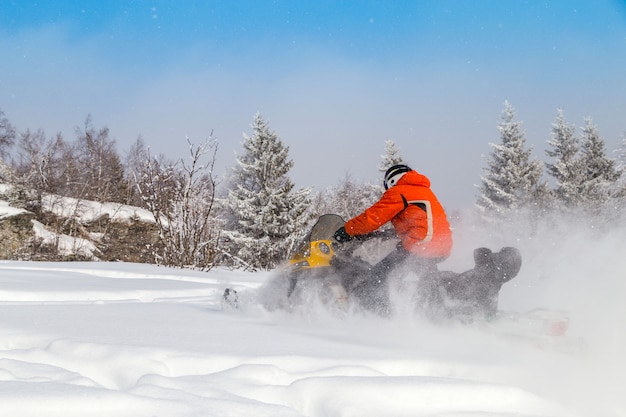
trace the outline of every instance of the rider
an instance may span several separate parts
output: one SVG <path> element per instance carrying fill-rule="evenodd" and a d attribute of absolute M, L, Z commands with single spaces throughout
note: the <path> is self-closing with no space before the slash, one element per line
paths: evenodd
<path fill-rule="evenodd" d="M 386 172 L 384 178 L 384 186 L 386 190 L 379 201 L 359 215 L 349 220 L 333 234 L 334 239 L 340 243 L 348 241 L 355 236 L 371 233 L 390 221 L 401 241 L 394 250 L 371 269 L 371 276 L 356 286 L 353 291 L 358 296 L 365 307 L 383 313 L 388 313 L 388 297 L 385 283 L 389 271 L 409 258 L 424 274 L 436 270 L 436 265 L 446 259 L 450 254 L 452 247 L 452 233 L 444 209 L 430 188 L 430 180 L 425 176 L 403 164 L 391 166 Z"/>

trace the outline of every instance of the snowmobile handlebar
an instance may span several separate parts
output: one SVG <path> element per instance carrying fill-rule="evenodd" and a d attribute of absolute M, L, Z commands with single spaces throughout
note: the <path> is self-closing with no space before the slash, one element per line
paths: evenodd
<path fill-rule="evenodd" d="M 380 239 L 384 241 L 397 238 L 396 232 L 392 229 L 387 229 L 385 230 L 379 230 L 366 234 L 353 236 L 351 240 L 344 242 L 339 242 L 333 241 L 332 245 L 336 256 L 352 257 L 354 252 L 366 241 L 374 239 Z"/>
<path fill-rule="evenodd" d="M 372 239 L 379 238 L 384 240 L 388 240 L 396 237 L 396 232 L 392 229 L 387 229 L 383 230 L 377 230 L 373 232 L 367 234 L 359 235 L 355 235 L 352 239 L 359 241 L 366 241 Z"/>

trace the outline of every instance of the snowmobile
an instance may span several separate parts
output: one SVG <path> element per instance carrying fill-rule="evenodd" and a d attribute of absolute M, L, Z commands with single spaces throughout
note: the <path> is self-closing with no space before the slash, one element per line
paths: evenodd
<path fill-rule="evenodd" d="M 376 294 L 357 294 L 356 290 L 362 282 L 377 278 L 372 276 L 373 265 L 355 254 L 365 241 L 376 239 L 383 242 L 393 239 L 391 231 L 373 233 L 357 237 L 351 241 L 340 244 L 333 240 L 333 233 L 345 223 L 339 215 L 327 214 L 320 217 L 289 262 L 283 273 L 289 283 L 286 297 L 292 297 L 300 288 L 304 289 L 315 282 L 327 293 L 326 298 L 330 300 L 334 299 L 341 305 L 353 300 L 367 308 L 367 300 L 377 300 L 384 303 Z M 449 319 L 470 320 L 475 317 L 490 319 L 497 313 L 497 299 L 501 286 L 516 276 L 521 266 L 521 256 L 517 248 L 507 247 L 495 253 L 486 248 L 475 249 L 474 256 L 476 265 L 473 269 L 460 273 L 449 271 L 439 271 L 435 265 L 421 272 L 415 288 L 419 306 L 425 314 L 433 319 Z"/>
<path fill-rule="evenodd" d="M 453 322 L 478 325 L 490 331 L 513 338 L 520 338 L 539 347 L 558 347 L 562 350 L 578 350 L 579 342 L 572 343 L 564 337 L 569 327 L 569 318 L 566 312 L 538 308 L 524 313 L 498 311 L 498 298 L 501 287 L 519 274 L 522 262 L 520 251 L 513 247 L 505 247 L 494 253 L 488 248 L 474 249 L 475 268 L 459 273 L 448 271 L 439 271 L 436 267 L 403 284 L 403 289 L 414 296 L 414 304 L 417 312 L 433 322 Z M 287 281 L 285 298 L 296 305 L 304 294 L 313 290 L 324 304 L 330 304 L 344 310 L 355 304 L 365 308 L 363 294 L 358 294 L 355 290 L 363 280 L 374 279 L 371 275 L 373 265 L 360 257 L 357 252 L 364 242 L 372 240 L 394 244 L 395 233 L 375 232 L 340 244 L 333 239 L 334 232 L 344 225 L 344 220 L 336 214 L 325 214 L 320 217 L 279 275 Z"/>
<path fill-rule="evenodd" d="M 494 253 L 489 248 L 479 248 L 474 250 L 475 267 L 464 272 L 440 271 L 437 267 L 415 274 L 405 268 L 400 268 L 400 290 L 412 297 L 415 313 L 436 324 L 453 323 L 476 326 L 496 335 L 521 341 L 539 348 L 569 352 L 579 352 L 584 349 L 584 343 L 579 339 L 566 337 L 569 326 L 568 312 L 539 308 L 524 312 L 503 311 L 498 309 L 498 298 L 501 287 L 518 275 L 522 262 L 520 251 L 513 247 L 505 247 Z M 372 308 L 371 300 L 381 304 L 388 302 L 388 293 L 364 294 L 357 291 L 360 283 L 374 278 L 371 274 L 376 265 L 367 261 L 360 250 L 366 242 L 372 241 L 377 246 L 393 246 L 398 241 L 393 231 L 374 232 L 340 244 L 333 239 L 334 232 L 346 223 L 340 216 L 333 214 L 321 215 L 296 252 L 277 273 L 278 291 L 284 293 L 265 308 L 294 309 L 312 300 L 345 312 L 354 307 L 388 316 L 389 310 Z M 222 305 L 226 308 L 239 308 L 238 292 L 228 287 L 223 294 Z M 406 275 L 413 275 L 413 279 L 407 279 Z M 275 288 L 271 292 L 275 296 Z"/>

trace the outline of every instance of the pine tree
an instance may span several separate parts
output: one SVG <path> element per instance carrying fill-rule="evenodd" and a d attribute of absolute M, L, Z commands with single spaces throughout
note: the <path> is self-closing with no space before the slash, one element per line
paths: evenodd
<path fill-rule="evenodd" d="M 288 147 L 284 145 L 275 132 L 271 131 L 267 123 L 260 115 L 256 113 L 252 127 L 253 131 L 252 136 L 244 135 L 243 154 L 237 158 L 237 165 L 234 169 L 231 186 L 225 204 L 230 223 L 224 233 L 228 252 L 235 259 L 241 260 L 252 268 L 271 269 L 285 259 L 306 232 L 308 197 L 310 189 L 301 189 L 293 192 L 294 185 L 287 175 L 294 162 L 288 158 Z"/>
<path fill-rule="evenodd" d="M 545 151 L 549 157 L 554 158 L 554 162 L 546 164 L 547 173 L 555 179 L 556 183 L 556 187 L 554 193 L 557 203 L 562 208 L 573 208 L 577 206 L 578 199 L 580 178 L 582 174 L 581 167 L 577 162 L 578 154 L 580 147 L 578 138 L 575 135 L 575 127 L 567 123 L 564 117 L 563 111 L 559 109 L 556 121 L 552 125 L 551 139 L 547 144 L 552 148 Z"/>
<path fill-rule="evenodd" d="M 394 165 L 403 164 L 403 158 L 401 157 L 399 148 L 395 144 L 393 140 L 387 139 L 385 142 L 385 153 L 381 155 L 381 162 L 379 166 L 379 171 L 384 172 L 389 168 Z"/>
<path fill-rule="evenodd" d="M 485 219 L 492 220 L 508 218 L 511 213 L 522 208 L 533 208 L 544 200 L 546 190 L 546 185 L 540 182 L 542 170 L 542 164 L 537 160 L 530 160 L 532 148 L 525 150 L 525 139 L 520 122 L 515 121 L 515 111 L 509 103 L 505 102 L 502 119 L 498 127 L 501 143 L 491 145 L 493 149 L 488 159 L 488 166 L 485 170 L 486 174 L 481 178 L 482 182 L 480 189 L 481 193 L 476 204 Z"/>
<path fill-rule="evenodd" d="M 617 152 L 617 167 L 618 169 L 623 171 L 626 167 L 626 133 L 625 131 L 622 135 L 621 142 L 620 146 L 616 152 Z"/>
<path fill-rule="evenodd" d="M 616 164 L 617 171 L 620 175 L 615 187 L 615 192 L 614 194 L 618 197 L 623 199 L 626 198 L 626 175 L 623 174 L 626 172 L 626 132 L 622 133 L 622 138 L 620 146 L 617 150 L 617 166 Z M 624 205 L 622 202 L 622 206 Z"/>
<path fill-rule="evenodd" d="M 599 207 L 608 201 L 613 196 L 614 186 L 621 175 L 615 166 L 615 161 L 609 159 L 606 154 L 605 143 L 600 137 L 597 127 L 593 124 L 591 118 L 587 117 L 582 131 L 581 146 L 581 154 L 578 160 L 578 164 L 582 169 L 582 174 L 579 189 L 578 197 L 584 207 L 591 213 L 596 212 Z"/>

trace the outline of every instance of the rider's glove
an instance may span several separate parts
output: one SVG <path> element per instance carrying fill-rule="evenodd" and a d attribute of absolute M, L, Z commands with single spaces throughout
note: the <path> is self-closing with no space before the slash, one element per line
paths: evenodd
<path fill-rule="evenodd" d="M 344 227 L 343 226 L 337 230 L 334 234 L 333 237 L 337 242 L 342 243 L 352 240 L 352 236 L 349 235 L 346 231 Z"/>

